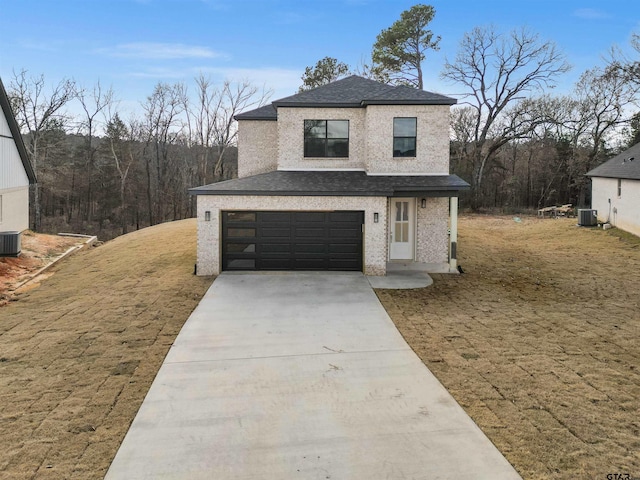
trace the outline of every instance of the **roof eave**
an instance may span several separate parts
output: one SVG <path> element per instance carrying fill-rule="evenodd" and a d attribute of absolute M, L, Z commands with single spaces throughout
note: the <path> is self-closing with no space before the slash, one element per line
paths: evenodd
<path fill-rule="evenodd" d="M 268 121 L 277 121 L 277 115 L 276 117 L 270 116 L 250 116 L 244 117 L 240 114 L 233 117 L 235 121 L 246 120 Z"/>
<path fill-rule="evenodd" d="M 421 99 L 416 99 L 414 100 L 365 100 L 362 102 L 364 106 L 371 105 L 449 105 L 447 106 L 455 105 L 458 101 L 455 99 L 435 99 L 431 100 Z"/>

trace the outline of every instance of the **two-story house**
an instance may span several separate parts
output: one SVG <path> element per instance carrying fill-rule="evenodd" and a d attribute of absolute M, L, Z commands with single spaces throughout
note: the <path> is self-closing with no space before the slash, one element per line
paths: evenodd
<path fill-rule="evenodd" d="M 0 79 L 0 232 L 16 231 L 20 232 L 29 228 L 29 185 L 36 183 L 36 177 L 30 161 L 4 86 Z"/>
<path fill-rule="evenodd" d="M 237 115 L 238 127 L 238 178 L 191 189 L 189 193 L 197 195 L 198 236 L 197 273 L 205 276 L 228 270 L 345 270 L 362 271 L 368 275 L 386 275 L 388 262 L 419 263 L 432 272 L 456 272 L 457 195 L 469 185 L 449 171 L 449 107 L 457 102 L 452 98 L 404 86 L 391 86 L 356 76 L 350 77 L 276 101 L 269 105 Z"/>

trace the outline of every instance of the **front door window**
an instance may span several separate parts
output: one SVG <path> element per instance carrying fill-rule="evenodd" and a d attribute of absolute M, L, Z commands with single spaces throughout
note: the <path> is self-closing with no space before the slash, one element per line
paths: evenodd
<path fill-rule="evenodd" d="M 415 199 L 391 199 L 390 212 L 391 223 L 390 228 L 390 259 L 413 259 L 414 253 L 414 223 Z"/>

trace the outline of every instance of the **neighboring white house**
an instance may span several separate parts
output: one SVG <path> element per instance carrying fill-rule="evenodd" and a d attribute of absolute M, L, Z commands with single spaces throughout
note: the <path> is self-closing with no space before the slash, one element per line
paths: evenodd
<path fill-rule="evenodd" d="M 10 105 L 4 86 L 0 79 L 0 232 L 16 231 L 21 232 L 29 227 L 29 185 L 36 182 L 35 174 L 26 152 L 25 146 Z"/>
<path fill-rule="evenodd" d="M 387 262 L 420 263 L 431 271 L 447 272 L 456 270 L 457 198 L 460 191 L 469 188 L 468 184 L 449 172 L 449 129 L 450 107 L 456 99 L 404 86 L 394 87 L 357 76 L 351 76 L 324 86 L 275 101 L 270 105 L 238 115 L 238 178 L 191 189 L 190 194 L 197 195 L 198 235 L 197 273 L 201 275 L 217 274 L 224 270 L 355 270 L 370 275 L 386 275 Z"/>
<path fill-rule="evenodd" d="M 585 174 L 590 177 L 592 182 L 592 208 L 597 210 L 598 221 L 608 222 L 617 227 L 634 234 L 640 236 L 640 143 L 639 143 Z"/>

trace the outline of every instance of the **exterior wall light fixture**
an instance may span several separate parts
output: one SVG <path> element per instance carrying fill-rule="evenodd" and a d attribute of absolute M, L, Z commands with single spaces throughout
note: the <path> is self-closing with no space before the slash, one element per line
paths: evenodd
<path fill-rule="evenodd" d="M 373 219 L 374 223 L 378 223 L 379 221 L 379 214 L 378 212 L 374 212 L 373 215 Z"/>
<path fill-rule="evenodd" d="M 427 204 L 426 198 L 422 198 L 421 201 L 421 208 L 426 208 L 426 202 Z"/>
<path fill-rule="evenodd" d="M 211 219 L 211 212 L 209 211 L 205 211 L 205 215 L 204 217 L 205 221 L 209 222 Z"/>

